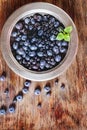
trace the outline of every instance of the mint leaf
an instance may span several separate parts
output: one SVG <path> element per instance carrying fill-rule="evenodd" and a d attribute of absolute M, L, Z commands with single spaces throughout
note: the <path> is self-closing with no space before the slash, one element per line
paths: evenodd
<path fill-rule="evenodd" d="M 69 34 L 65 34 L 64 36 L 64 40 L 68 42 L 70 42 L 70 35 Z"/>
<path fill-rule="evenodd" d="M 59 41 L 64 39 L 64 34 L 62 33 L 58 33 L 57 38 L 56 36 L 57 41 L 58 39 Z"/>
<path fill-rule="evenodd" d="M 71 33 L 72 29 L 72 26 L 69 26 L 65 28 L 64 31 L 66 33 Z"/>

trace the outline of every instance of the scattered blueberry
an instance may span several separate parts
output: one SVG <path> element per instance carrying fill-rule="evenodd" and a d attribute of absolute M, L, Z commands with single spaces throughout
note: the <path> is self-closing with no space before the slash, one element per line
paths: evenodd
<path fill-rule="evenodd" d="M 56 63 L 57 62 L 60 62 L 61 60 L 61 56 L 59 55 L 58 54 L 55 58 Z"/>
<path fill-rule="evenodd" d="M 60 87 L 63 89 L 65 88 L 65 84 L 63 82 Z"/>
<path fill-rule="evenodd" d="M 13 100 L 14 103 L 18 102 L 17 101 L 16 95 Z"/>
<path fill-rule="evenodd" d="M 23 89 L 22 87 L 22 91 L 24 94 L 28 93 L 29 90 L 28 87 L 24 87 Z"/>
<path fill-rule="evenodd" d="M 47 97 L 51 96 L 51 91 L 48 91 L 46 94 Z"/>
<path fill-rule="evenodd" d="M 37 105 L 38 108 L 41 108 L 41 103 L 40 101 Z"/>
<path fill-rule="evenodd" d="M 18 102 L 22 101 L 23 97 L 23 93 L 21 92 L 20 91 L 16 97 L 17 101 L 20 101 Z"/>
<path fill-rule="evenodd" d="M 6 88 L 4 92 L 4 94 L 9 94 L 9 88 Z"/>
<path fill-rule="evenodd" d="M 34 93 L 36 95 L 40 95 L 41 91 L 41 90 L 40 86 L 39 86 L 35 88 Z"/>
<path fill-rule="evenodd" d="M 45 92 L 49 92 L 51 89 L 51 87 L 49 83 L 44 86 L 44 90 Z"/>
<path fill-rule="evenodd" d="M 2 105 L 0 109 L 0 115 L 5 115 L 6 113 L 6 109 L 7 111 L 6 106 Z"/>
<path fill-rule="evenodd" d="M 11 104 L 8 109 L 8 110 L 10 113 L 14 113 L 15 111 L 15 104 Z"/>
<path fill-rule="evenodd" d="M 60 80 L 56 79 L 55 81 L 55 85 L 58 85 L 58 81 Z"/>
<path fill-rule="evenodd" d="M 26 87 L 30 87 L 31 83 L 31 81 L 30 80 L 26 80 L 24 83 L 25 88 Z"/>
<path fill-rule="evenodd" d="M 5 81 L 6 77 L 6 73 L 7 72 L 3 71 L 0 77 L 0 81 Z"/>

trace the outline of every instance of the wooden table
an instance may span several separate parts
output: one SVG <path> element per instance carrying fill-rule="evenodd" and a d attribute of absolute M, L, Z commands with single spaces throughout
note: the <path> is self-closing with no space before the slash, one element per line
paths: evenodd
<path fill-rule="evenodd" d="M 59 77 L 58 78 L 59 81 L 57 85 L 55 85 L 55 79 L 49 81 L 51 84 L 52 89 L 52 93 L 50 97 L 47 97 L 44 92 L 43 88 L 44 86 L 48 81 L 44 82 L 32 82 L 28 94 L 24 95 L 23 100 L 23 101 L 17 103 L 16 106 L 16 110 L 14 114 L 9 114 L 7 111 L 7 114 L 3 116 L 0 116 L 0 130 L 87 130 L 87 0 L 46 0 L 43 2 L 48 2 L 56 5 L 60 7 L 66 11 L 71 17 L 75 23 L 76 26 L 78 31 L 79 39 L 79 46 L 77 55 L 72 64 L 66 72 Z M 4 104 L 8 107 L 12 102 L 14 96 L 23 88 L 23 84 L 25 80 L 17 75 L 9 69 L 9 68 L 6 64 L 2 56 L 1 51 L 0 54 L 0 74 L 4 71 L 6 71 L 7 75 L 5 82 L 0 82 L 0 106 Z M 14 11 L 21 6 L 25 4 L 33 2 L 38 2 L 34 0 L 0 0 L 0 34 L 4 24 L 7 19 L 12 13 Z M 34 88 L 38 85 L 40 85 L 42 89 L 41 94 L 40 96 L 35 96 L 34 93 Z M 10 93 L 8 97 L 4 94 L 4 91 L 8 86 L 9 88 Z M 38 108 L 37 105 L 40 101 L 42 105 L 41 108 Z M 61 88 L 61 83 L 65 83 L 65 88 Z"/>

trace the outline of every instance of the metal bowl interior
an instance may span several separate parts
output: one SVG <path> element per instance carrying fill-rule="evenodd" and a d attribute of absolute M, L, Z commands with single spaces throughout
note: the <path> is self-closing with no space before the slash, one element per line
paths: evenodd
<path fill-rule="evenodd" d="M 4 58 L 9 67 L 16 73 L 22 77 L 30 80 L 39 81 L 49 80 L 54 78 L 60 75 L 61 74 L 69 67 L 73 60 L 76 55 L 78 46 L 78 36 L 76 28 L 74 23 L 71 18 L 70 18 L 68 14 L 67 14 L 61 9 L 60 8 L 48 3 L 40 2 L 35 2 L 37 3 L 33 3 L 25 5 L 18 9 L 9 17 L 4 26 L 2 30 L 1 37 L 1 50 Z M 13 55 L 11 51 L 10 44 L 10 36 L 13 28 L 17 22 L 18 21 L 22 18 L 33 14 L 36 13 L 45 13 L 53 15 L 55 17 L 66 26 L 70 26 L 69 25 L 73 27 L 73 30 L 71 34 L 71 40 L 69 44 L 69 48 L 65 57 L 63 61 L 57 66 L 52 69 L 51 69 L 47 71 L 38 72 L 34 71 L 31 71 L 25 68 L 17 62 Z"/>

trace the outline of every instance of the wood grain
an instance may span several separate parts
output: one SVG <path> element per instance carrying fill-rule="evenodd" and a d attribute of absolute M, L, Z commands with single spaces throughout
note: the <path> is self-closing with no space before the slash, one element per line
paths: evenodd
<path fill-rule="evenodd" d="M 46 83 L 47 82 L 32 82 L 28 94 L 24 95 L 23 101 L 16 104 L 16 111 L 13 115 L 8 113 L 4 116 L 0 116 L 0 130 L 87 130 L 87 1 L 85 0 L 44 0 L 44 2 L 47 2 L 52 3 L 60 7 L 66 11 L 71 17 L 75 23 L 77 27 L 79 38 L 79 46 L 77 55 L 73 63 L 65 73 L 59 77 L 58 76 L 59 81 L 57 86 L 54 82 L 56 80 L 54 79 L 50 81 L 52 88 L 52 92 L 51 97 L 46 97 L 43 88 Z M 8 107 L 12 102 L 14 96 L 22 89 L 23 85 L 24 79 L 20 77 L 10 70 L 8 66 L 6 64 L 2 56 L 1 51 L 0 53 L 0 75 L 3 71 L 3 70 L 7 72 L 7 77 L 5 82 L 0 82 L 0 106 L 4 104 Z M 21 6 L 25 4 L 33 2 L 38 2 L 35 0 L 0 0 L 0 34 L 4 24 L 7 19 L 12 13 L 14 11 Z M 34 88 L 38 85 L 40 85 L 42 89 L 41 94 L 42 95 L 38 96 L 38 97 L 34 95 Z M 7 86 L 8 86 L 10 90 L 10 94 L 7 98 L 5 94 L 4 96 L 4 91 Z M 37 107 L 38 102 L 42 102 L 42 107 L 40 108 Z M 65 88 L 63 89 L 60 87 L 63 82 L 65 84 Z M 40 1 L 42 0 L 37 0 Z"/>

